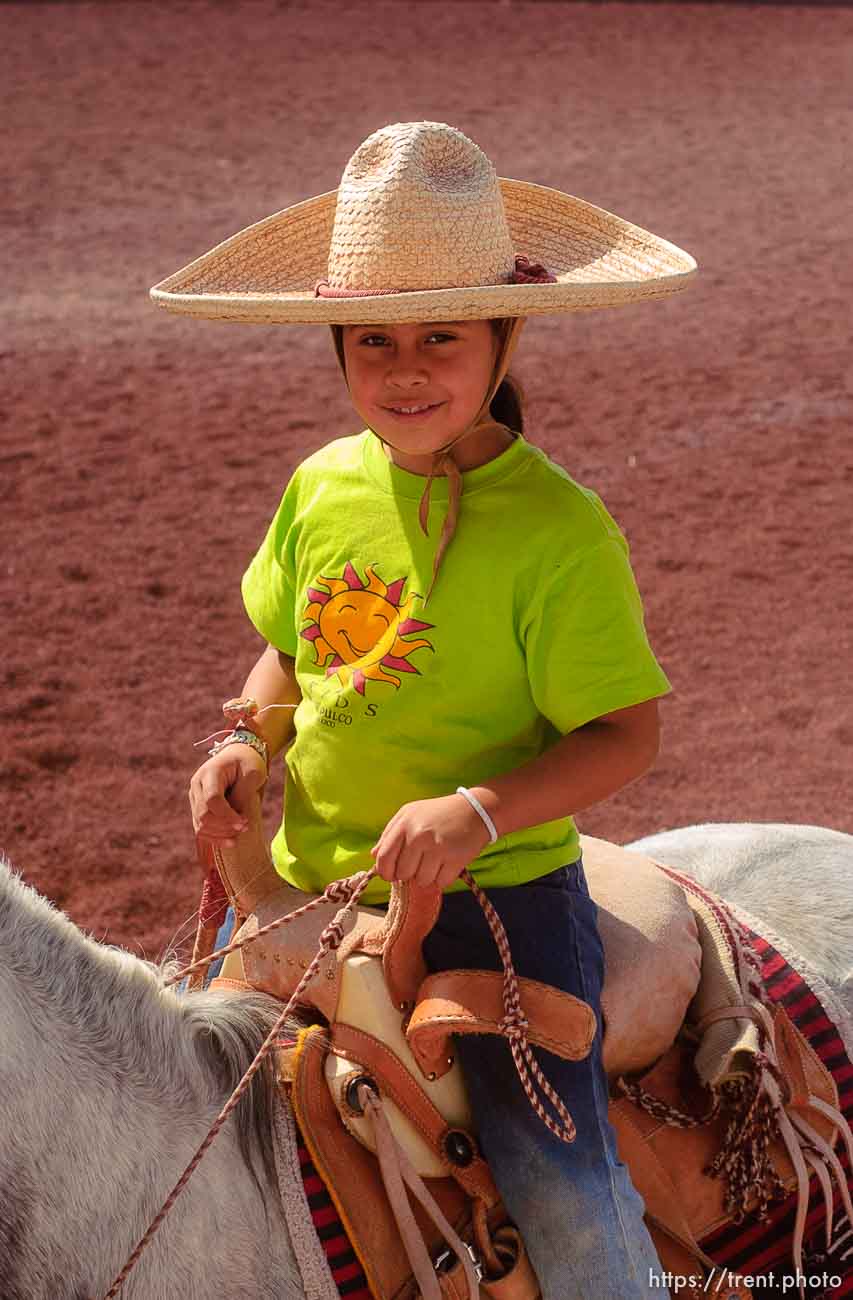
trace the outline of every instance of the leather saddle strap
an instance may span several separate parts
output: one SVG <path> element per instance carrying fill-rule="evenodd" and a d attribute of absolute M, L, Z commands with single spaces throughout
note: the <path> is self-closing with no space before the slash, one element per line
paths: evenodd
<path fill-rule="evenodd" d="M 256 987 L 247 981 L 229 977 L 224 977 L 220 975 L 213 978 L 208 985 L 208 992 L 244 992 L 257 993 Z"/>
<path fill-rule="evenodd" d="M 422 943 L 435 924 L 441 907 L 442 891 L 434 887 L 422 888 L 408 882 L 394 882 L 384 924 L 376 930 L 364 936 L 356 949 L 374 955 L 381 955 L 386 982 L 393 1001 L 401 1009 L 407 1009 L 414 1005 L 417 992 L 427 972 L 422 953 Z"/>
<path fill-rule="evenodd" d="M 449 1039 L 452 1034 L 488 1034 L 505 1035 L 504 1002 L 504 975 L 491 971 L 452 970 L 430 975 L 420 987 L 415 1008 L 406 1030 L 407 1041 L 423 1073 L 428 1076 L 442 1077 L 449 1069 L 452 1061 Z M 580 1060 L 588 1056 L 596 1031 L 596 1019 L 591 1007 L 580 999 L 535 980 L 517 977 L 521 1006 L 528 1022 L 529 1041 L 567 1060 Z"/>
<path fill-rule="evenodd" d="M 428 1144 L 439 1156 L 452 1176 L 471 1198 L 482 1201 L 489 1210 L 500 1201 L 499 1194 L 490 1170 L 483 1158 L 477 1155 L 464 1167 L 450 1161 L 445 1148 L 445 1139 L 450 1130 L 445 1119 L 393 1051 L 372 1035 L 348 1025 L 337 1023 L 331 1029 L 331 1048 L 334 1053 L 361 1066 L 375 1078 L 382 1091 L 405 1114 Z"/>
<path fill-rule="evenodd" d="M 502 1271 L 495 1277 L 486 1272 L 480 1281 L 479 1296 L 494 1300 L 542 1300 L 540 1288 L 519 1232 L 511 1224 L 504 1224 L 492 1234 L 491 1244 L 497 1253 L 498 1266 Z M 442 1300 L 468 1300 L 467 1278 L 462 1265 L 458 1259 L 447 1269 L 442 1271 L 439 1278 Z"/>
<path fill-rule="evenodd" d="M 481 1292 L 473 1261 L 475 1257 L 448 1222 L 403 1149 L 395 1139 L 380 1099 L 373 1097 L 366 1086 L 359 1088 L 359 1099 L 372 1122 L 376 1150 L 388 1199 L 415 1275 L 425 1300 L 434 1294 L 435 1276 L 405 1195 L 404 1184 L 421 1204 L 456 1256 L 454 1268 L 440 1279 L 441 1296 L 451 1300 L 479 1300 Z M 492 1234 L 488 1226 L 485 1201 L 479 1199 L 482 1230 L 476 1234 L 484 1264 L 497 1275 L 482 1279 L 482 1287 L 491 1300 L 540 1300 L 539 1287 L 520 1234 L 512 1225 L 504 1224 Z M 426 1279 L 422 1277 L 424 1260 L 429 1268 Z"/>
<path fill-rule="evenodd" d="M 481 1283 L 481 1290 L 492 1300 L 541 1300 L 540 1289 L 521 1236 L 517 1229 L 508 1223 L 496 1230 L 492 1237 L 492 1245 L 499 1255 L 504 1272 L 497 1278 L 484 1277 Z"/>
<path fill-rule="evenodd" d="M 690 1254 L 709 1268 L 715 1268 L 714 1262 L 702 1250 L 695 1238 L 685 1214 L 675 1186 L 655 1152 L 646 1141 L 643 1132 L 636 1124 L 631 1114 L 632 1103 L 625 1099 L 610 1104 L 609 1117 L 618 1137 L 619 1158 L 630 1168 L 632 1178 L 645 1203 L 648 1219 L 687 1250 Z"/>
<path fill-rule="evenodd" d="M 478 1280 L 472 1260 L 465 1246 L 444 1215 L 406 1155 L 395 1139 L 381 1102 L 365 1085 L 359 1089 L 359 1098 L 366 1114 L 372 1122 L 378 1160 L 389 1203 L 424 1300 L 440 1300 L 440 1288 L 433 1265 L 414 1217 L 406 1192 L 407 1187 L 440 1232 L 462 1266 L 467 1283 L 465 1300 L 479 1300 Z"/>

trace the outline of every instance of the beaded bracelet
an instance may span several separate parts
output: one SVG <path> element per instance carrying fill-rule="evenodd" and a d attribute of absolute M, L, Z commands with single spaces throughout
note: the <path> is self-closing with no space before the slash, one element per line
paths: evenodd
<path fill-rule="evenodd" d="M 222 711 L 232 730 L 228 732 L 221 730 L 193 743 L 196 748 L 213 740 L 217 741 L 207 753 L 212 756 L 227 744 L 238 743 L 248 744 L 262 756 L 269 772 L 269 748 L 267 743 L 255 728 L 255 719 L 268 710 L 281 708 L 296 709 L 299 705 L 291 703 L 283 704 L 275 703 L 259 708 L 256 700 L 250 697 L 235 697 L 222 704 Z"/>
<path fill-rule="evenodd" d="M 230 744 L 239 743 L 250 745 L 263 759 L 268 772 L 269 769 L 269 750 L 266 742 L 254 732 L 245 727 L 235 727 L 235 729 L 223 739 L 216 742 L 208 752 L 211 757 Z"/>

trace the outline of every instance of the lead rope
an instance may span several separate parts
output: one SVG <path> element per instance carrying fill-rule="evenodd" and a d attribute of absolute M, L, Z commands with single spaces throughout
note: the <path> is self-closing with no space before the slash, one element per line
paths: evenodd
<path fill-rule="evenodd" d="M 199 970 L 328 902 L 344 904 L 321 933 L 318 950 L 246 1072 L 216 1118 L 211 1128 L 103 1299 L 115 1300 L 125 1280 L 156 1233 L 208 1149 L 248 1088 L 267 1056 L 277 1044 L 280 1032 L 304 990 L 317 974 L 324 957 L 339 947 L 345 935 L 343 922 L 377 872 L 375 867 L 342 880 L 331 882 L 322 895 L 262 927 L 251 935 L 234 941 L 196 960 L 163 983 L 165 987 L 173 986 Z M 530 1048 L 528 1037 L 529 1022 L 521 1006 L 519 989 L 505 928 L 489 899 L 477 884 L 469 870 L 465 869 L 460 874 L 481 906 L 499 952 L 504 971 L 504 1016 L 499 1026 L 500 1033 L 507 1038 L 520 1080 L 532 1107 L 551 1133 L 566 1144 L 575 1140 L 576 1128 L 568 1110 L 542 1072 Z M 536 1092 L 537 1086 L 560 1118 L 560 1125 L 547 1113 Z M 467 1276 L 469 1260 L 461 1259 Z M 413 1186 L 412 1191 L 420 1199 L 420 1192 Z"/>
<path fill-rule="evenodd" d="M 312 910 L 324 902 L 344 902 L 343 906 L 321 933 L 318 950 L 299 982 L 293 994 L 231 1096 L 223 1107 L 206 1136 L 106 1294 L 103 1300 L 114 1300 L 129 1274 L 152 1239 L 230 1114 L 234 1110 L 269 1053 L 276 1045 L 287 1018 L 304 990 L 318 972 L 323 957 L 339 948 L 345 934 L 343 924 L 345 917 L 354 907 L 376 871 L 372 869 L 340 881 L 332 882 L 320 897 L 269 924 L 251 936 L 253 940 Z M 237 941 L 195 963 L 167 981 L 166 987 L 178 982 L 200 965 L 208 965 L 219 956 L 243 946 L 244 941 Z"/>

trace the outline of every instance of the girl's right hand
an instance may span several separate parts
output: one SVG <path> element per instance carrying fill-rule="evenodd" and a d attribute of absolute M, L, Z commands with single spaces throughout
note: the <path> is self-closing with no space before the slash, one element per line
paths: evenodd
<path fill-rule="evenodd" d="M 261 755 L 249 745 L 234 742 L 209 759 L 197 769 L 190 782 L 189 795 L 194 831 L 198 835 L 229 847 L 233 845 L 235 836 L 245 830 L 249 824 L 247 815 L 252 798 L 267 779 L 266 765 Z"/>

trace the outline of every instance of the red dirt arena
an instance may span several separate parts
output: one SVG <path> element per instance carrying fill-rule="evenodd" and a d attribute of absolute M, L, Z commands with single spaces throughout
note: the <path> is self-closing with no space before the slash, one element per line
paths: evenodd
<path fill-rule="evenodd" d="M 667 237 L 696 256 L 701 273 L 687 293 L 647 305 L 528 322 L 512 369 L 527 389 L 527 436 L 601 494 L 629 536 L 652 642 L 675 688 L 663 706 L 664 749 L 652 774 L 578 820 L 585 831 L 618 840 L 697 821 L 793 821 L 853 831 L 851 674 L 853 265 L 849 253 L 853 10 L 842 7 L 436 0 L 424 3 L 151 0 L 147 2 L 0 5 L 5 208 L 2 444 L 0 450 L 3 649 L 2 848 L 26 877 L 98 937 L 152 956 L 191 930 L 199 885 L 185 791 L 203 738 L 220 724 L 219 703 L 237 692 L 262 645 L 242 611 L 238 583 L 297 460 L 326 441 L 361 427 L 346 397 L 327 328 L 223 325 L 168 316 L 149 303 L 148 287 L 240 228 L 296 201 L 334 188 L 354 148 L 381 124 L 422 118 L 450 122 L 477 140 L 502 174 L 563 188 Z M 281 793 L 280 773 L 266 807 L 272 825 Z"/>

